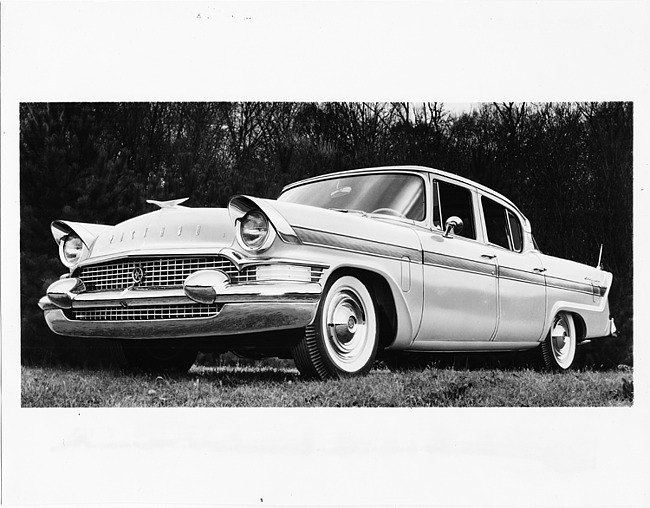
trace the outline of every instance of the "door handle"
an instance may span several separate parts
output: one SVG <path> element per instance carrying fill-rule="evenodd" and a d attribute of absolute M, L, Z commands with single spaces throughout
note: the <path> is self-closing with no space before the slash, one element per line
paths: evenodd
<path fill-rule="evenodd" d="M 492 254 L 482 254 L 481 257 L 487 259 L 492 259 L 496 258 L 496 255 Z"/>
<path fill-rule="evenodd" d="M 546 271 L 548 269 L 544 268 L 541 268 L 537 267 L 539 268 L 535 268 L 532 270 L 538 273 L 542 273 Z"/>

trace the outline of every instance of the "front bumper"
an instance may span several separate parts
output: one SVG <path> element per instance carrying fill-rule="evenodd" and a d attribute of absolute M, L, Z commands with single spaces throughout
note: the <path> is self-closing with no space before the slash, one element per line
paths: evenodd
<path fill-rule="evenodd" d="M 183 289 L 153 290 L 132 289 L 94 293 L 50 292 L 40 300 L 39 305 L 51 330 L 56 334 L 79 337 L 129 338 L 137 339 L 174 338 L 233 335 L 305 327 L 314 320 L 322 289 L 319 283 L 298 282 L 270 283 L 244 284 L 220 288 L 211 306 L 203 306 L 187 296 Z M 160 309 L 181 308 L 199 308 L 198 317 L 170 317 L 160 318 Z"/>

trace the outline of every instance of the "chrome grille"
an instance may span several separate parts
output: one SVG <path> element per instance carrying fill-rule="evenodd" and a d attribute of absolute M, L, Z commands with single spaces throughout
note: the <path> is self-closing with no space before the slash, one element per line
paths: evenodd
<path fill-rule="evenodd" d="M 134 286 L 141 288 L 165 288 L 182 287 L 184 280 L 192 273 L 198 270 L 217 269 L 226 273 L 230 278 L 232 284 L 255 281 L 255 268 L 249 268 L 240 273 L 232 262 L 225 257 L 217 256 L 209 257 L 145 258 L 131 258 L 94 265 L 82 267 L 76 276 L 83 280 L 87 291 L 98 291 L 121 290 Z M 139 283 L 135 284 L 134 273 L 138 267 L 143 271 L 143 278 Z"/>
<path fill-rule="evenodd" d="M 131 321 L 176 319 L 195 318 L 205 318 L 215 316 L 219 310 L 218 304 L 204 305 L 200 304 L 179 304 L 175 305 L 161 305 L 124 307 L 108 307 L 81 309 L 76 309 L 69 311 L 71 319 L 90 321 Z"/>

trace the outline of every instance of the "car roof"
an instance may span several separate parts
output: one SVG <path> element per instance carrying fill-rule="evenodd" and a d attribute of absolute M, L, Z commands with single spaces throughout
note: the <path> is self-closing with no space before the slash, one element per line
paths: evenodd
<path fill-rule="evenodd" d="M 361 174 L 384 172 L 406 171 L 424 173 L 441 176 L 457 182 L 477 189 L 488 195 L 499 198 L 517 211 L 523 219 L 527 221 L 526 217 L 510 199 L 499 193 L 483 185 L 464 177 L 438 169 L 423 166 L 413 165 L 398 165 L 396 166 L 390 166 L 372 167 L 348 170 L 324 174 L 295 182 L 284 187 L 282 192 L 294 187 L 309 183 L 333 178 L 343 176 L 349 176 Z"/>

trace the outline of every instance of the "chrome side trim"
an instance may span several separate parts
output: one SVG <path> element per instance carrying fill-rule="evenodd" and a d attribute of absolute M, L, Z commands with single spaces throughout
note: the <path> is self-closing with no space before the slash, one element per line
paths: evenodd
<path fill-rule="evenodd" d="M 420 250 L 397 246 L 377 241 L 350 237 L 338 234 L 304 228 L 296 226 L 296 230 L 303 244 L 318 246 L 322 246 L 351 252 L 376 255 L 377 256 L 402 260 L 402 258 L 407 257 L 414 262 L 420 263 L 422 258 L 422 254 Z"/>
<path fill-rule="evenodd" d="M 544 275 L 537 273 L 527 271 L 503 266 L 498 266 L 498 270 L 499 278 L 507 279 L 519 282 L 529 283 L 537 285 L 545 285 Z"/>
<path fill-rule="evenodd" d="M 551 276 L 546 276 L 546 283 L 548 287 L 576 292 L 590 294 L 588 295 L 604 296 L 607 288 L 570 280 L 560 278 Z"/>
<path fill-rule="evenodd" d="M 503 266 L 498 266 L 486 263 L 435 253 L 424 251 L 424 264 L 444 268 L 474 273 L 482 275 L 494 275 L 495 267 L 499 278 L 538 285 L 546 285 L 547 287 L 583 293 L 601 297 L 606 294 L 607 288 L 601 286 L 583 283 L 544 275 L 544 273 L 536 273 Z"/>
<path fill-rule="evenodd" d="M 491 276 L 495 276 L 495 264 L 477 261 L 425 251 L 424 254 L 424 264 L 437 267 L 462 271 Z"/>

